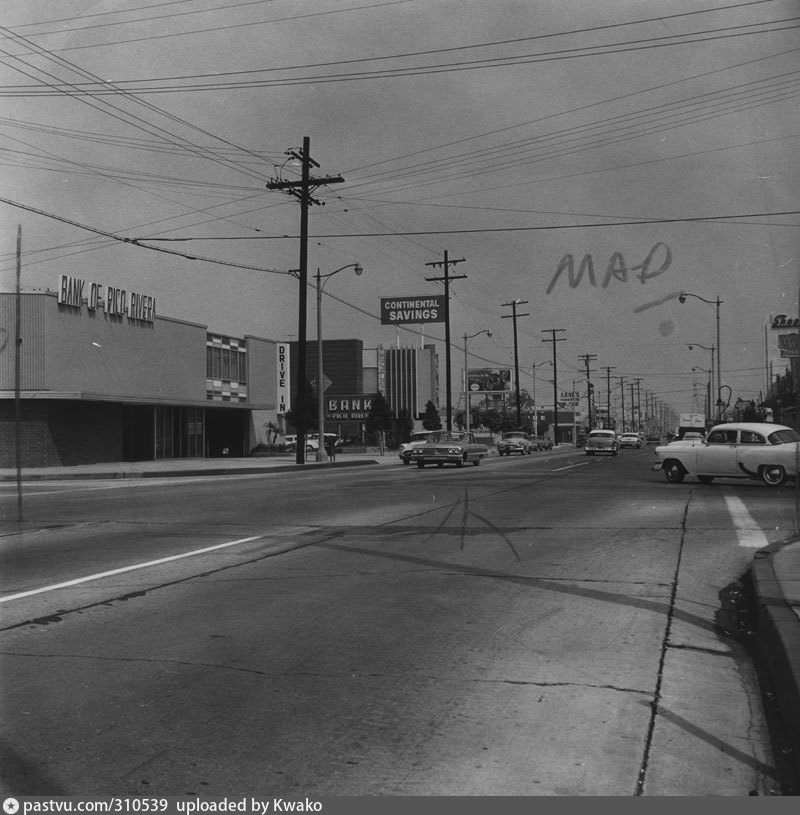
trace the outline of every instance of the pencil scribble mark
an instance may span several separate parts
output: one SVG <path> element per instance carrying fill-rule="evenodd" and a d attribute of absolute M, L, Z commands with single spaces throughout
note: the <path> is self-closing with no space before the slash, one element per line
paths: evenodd
<path fill-rule="evenodd" d="M 496 527 L 491 521 L 475 512 L 469 508 L 469 500 L 468 487 L 465 486 L 463 499 L 459 499 L 451 508 L 439 525 L 424 541 L 426 543 L 438 534 L 439 534 L 455 511 L 463 502 L 463 509 L 461 517 L 460 534 L 460 550 L 464 551 L 467 526 L 467 521 L 470 516 L 477 519 L 498 535 L 510 549 L 518 563 L 522 566 L 522 562 L 513 544 L 506 534 Z"/>

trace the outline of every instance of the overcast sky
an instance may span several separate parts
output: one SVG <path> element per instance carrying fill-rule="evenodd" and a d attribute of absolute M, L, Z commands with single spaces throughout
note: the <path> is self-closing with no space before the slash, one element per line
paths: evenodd
<path fill-rule="evenodd" d="M 715 307 L 696 299 L 676 300 L 680 290 L 720 301 L 722 378 L 736 398 L 757 398 L 765 385 L 766 324 L 772 314 L 798 315 L 799 269 L 800 4 L 796 1 L 602 0 L 171 0 L 4 0 L 0 123 L 2 224 L 0 285 L 13 289 L 17 225 L 23 226 L 23 287 L 55 289 L 60 273 L 156 295 L 159 314 L 206 324 L 212 331 L 285 340 L 298 336 L 298 281 L 286 272 L 299 266 L 300 205 L 290 195 L 265 188 L 272 178 L 296 179 L 300 169 L 285 155 L 309 138 L 316 177 L 341 175 L 345 182 L 319 187 L 310 217 L 309 269 L 325 273 L 358 260 L 365 274 L 343 271 L 325 285 L 323 337 L 363 339 L 366 347 L 435 341 L 443 361 L 443 325 L 427 325 L 424 334 L 380 326 L 379 298 L 442 293 L 433 262 L 454 258 L 451 306 L 454 380 L 460 378 L 464 335 L 491 329 L 470 341 L 470 367 L 514 366 L 512 302 L 519 299 L 518 340 L 522 386 L 530 390 L 534 363 L 538 401 L 552 393 L 550 329 L 558 329 L 558 385 L 581 388 L 587 353 L 602 403 L 609 366 L 616 398 L 622 376 L 681 412 L 701 409 L 705 390 L 711 354 L 687 344 L 715 344 Z M 315 296 L 309 292 L 309 339 L 315 338 Z M 137 239 L 173 255 L 90 232 Z"/>

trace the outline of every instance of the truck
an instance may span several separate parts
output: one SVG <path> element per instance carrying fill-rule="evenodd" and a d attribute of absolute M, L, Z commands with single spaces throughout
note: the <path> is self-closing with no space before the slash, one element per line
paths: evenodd
<path fill-rule="evenodd" d="M 706 418 L 704 414 L 690 413 L 684 413 L 679 415 L 679 425 L 677 429 L 677 439 L 683 439 L 687 433 L 698 433 L 704 436 L 706 431 Z"/>

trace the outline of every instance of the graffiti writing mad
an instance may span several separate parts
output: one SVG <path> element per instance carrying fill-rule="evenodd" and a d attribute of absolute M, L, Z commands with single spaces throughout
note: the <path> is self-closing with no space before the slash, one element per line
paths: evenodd
<path fill-rule="evenodd" d="M 643 284 L 665 272 L 671 266 L 672 254 L 670 249 L 664 242 L 658 242 L 651 249 L 644 261 L 640 264 L 628 267 L 621 252 L 614 252 L 609 259 L 602 282 L 602 287 L 607 289 L 612 279 L 626 284 L 629 279 L 629 273 Z M 568 276 L 568 283 L 571 288 L 577 288 L 585 274 L 590 284 L 594 287 L 598 286 L 592 254 L 586 254 L 581 261 L 576 274 L 574 255 L 566 254 L 562 259 L 545 293 L 550 294 L 566 269 Z M 660 266 L 656 269 L 657 257 L 662 257 Z"/>

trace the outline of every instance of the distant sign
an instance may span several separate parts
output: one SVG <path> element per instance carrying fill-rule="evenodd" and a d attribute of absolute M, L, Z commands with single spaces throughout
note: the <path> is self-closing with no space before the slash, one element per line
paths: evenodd
<path fill-rule="evenodd" d="M 276 369 L 277 377 L 276 387 L 277 391 L 278 403 L 277 414 L 285 414 L 290 408 L 290 347 L 289 343 L 278 343 L 276 347 L 277 361 L 277 365 Z"/>
<path fill-rule="evenodd" d="M 798 342 L 798 334 L 795 333 L 778 335 L 778 346 L 780 350 L 781 358 L 793 358 L 800 357 L 800 345 Z"/>
<path fill-rule="evenodd" d="M 467 373 L 468 390 L 473 393 L 488 392 L 486 393 L 511 391 L 511 369 L 470 369 Z"/>
<path fill-rule="evenodd" d="M 800 318 L 789 318 L 786 314 L 781 314 L 774 317 L 771 326 L 772 329 L 778 329 L 778 330 L 790 328 L 800 328 Z"/>
<path fill-rule="evenodd" d="M 417 297 L 407 297 L 381 298 L 381 321 L 383 325 L 415 324 L 445 322 L 445 295 L 426 295 Z"/>
<path fill-rule="evenodd" d="M 365 395 L 348 395 L 325 399 L 324 406 L 326 420 L 351 421 L 365 421 L 369 416 L 373 401 L 378 394 L 369 394 Z"/>

